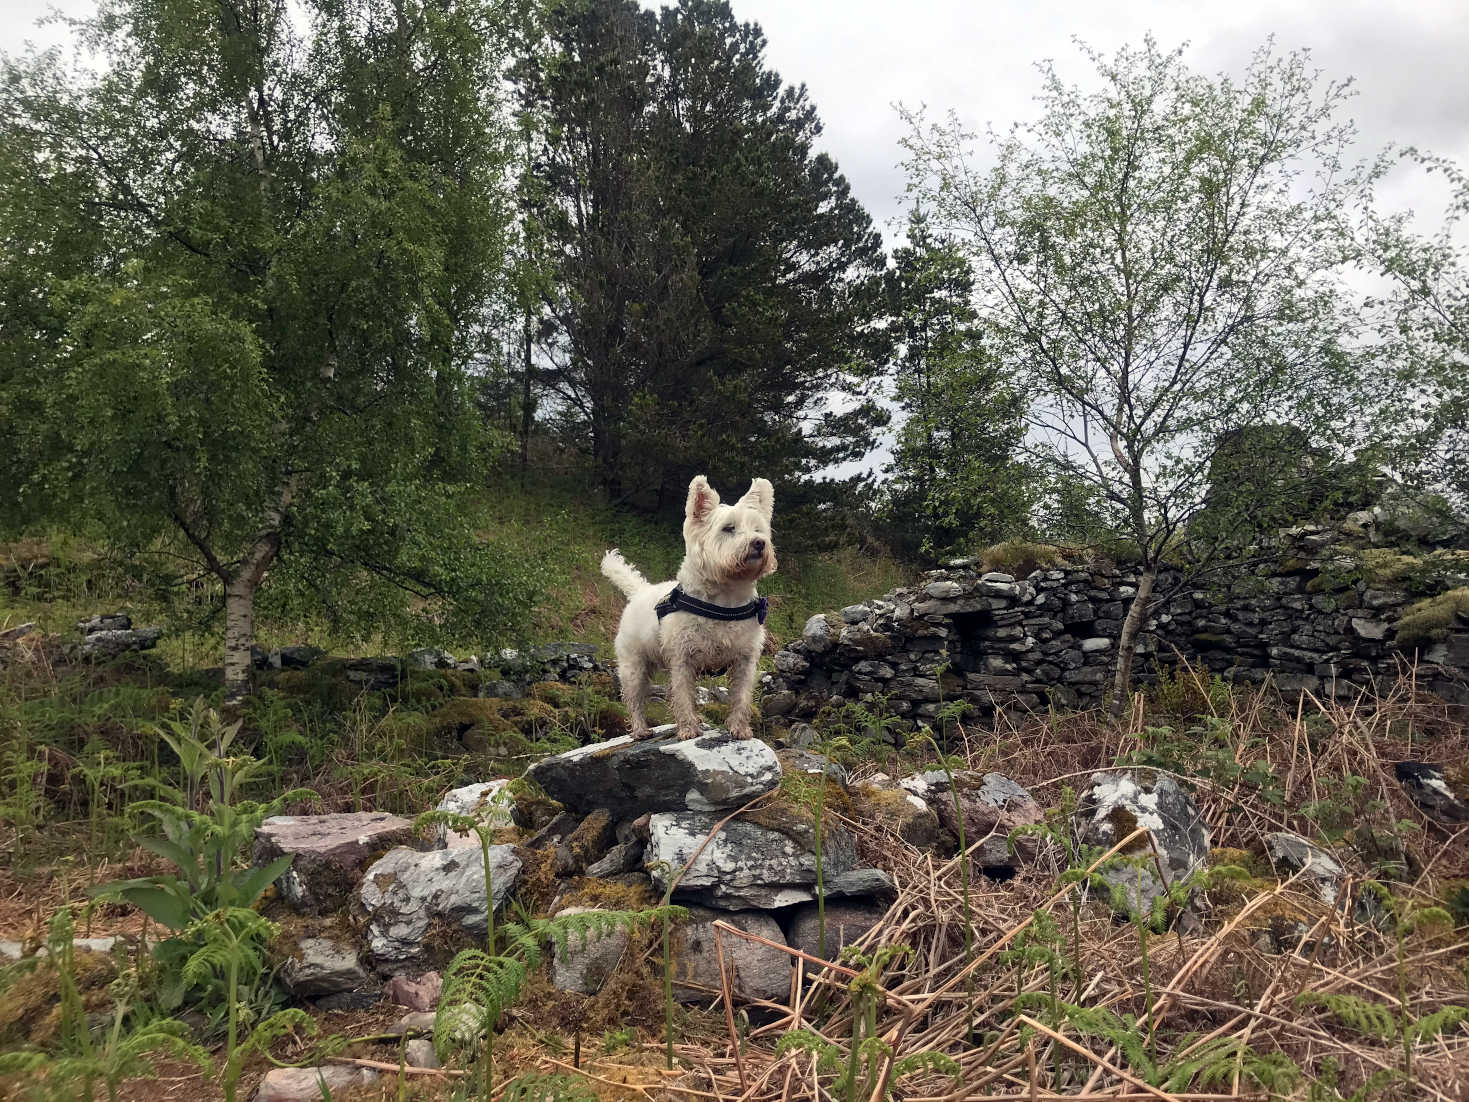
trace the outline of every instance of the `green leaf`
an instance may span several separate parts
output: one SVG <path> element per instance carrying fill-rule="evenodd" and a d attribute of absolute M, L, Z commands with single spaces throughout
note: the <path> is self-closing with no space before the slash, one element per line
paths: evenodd
<path fill-rule="evenodd" d="M 265 891 L 267 887 L 288 870 L 294 858 L 294 854 L 286 854 L 263 866 L 250 869 L 239 875 L 235 883 L 238 898 L 234 901 L 239 905 L 250 906 Z"/>
<path fill-rule="evenodd" d="M 188 902 L 160 885 L 134 882 L 116 888 L 117 894 L 169 929 L 178 931 L 187 927 L 192 917 Z"/>

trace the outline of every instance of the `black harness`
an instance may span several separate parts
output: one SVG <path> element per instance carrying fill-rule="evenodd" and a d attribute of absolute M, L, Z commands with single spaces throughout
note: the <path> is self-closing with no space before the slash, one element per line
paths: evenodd
<path fill-rule="evenodd" d="M 712 604 L 693 597 L 684 592 L 678 584 L 671 593 L 654 607 L 660 621 L 668 614 L 676 612 L 687 612 L 704 618 L 726 622 L 738 621 L 754 618 L 763 626 L 768 614 L 768 597 L 759 597 L 743 605 L 731 607 Z"/>

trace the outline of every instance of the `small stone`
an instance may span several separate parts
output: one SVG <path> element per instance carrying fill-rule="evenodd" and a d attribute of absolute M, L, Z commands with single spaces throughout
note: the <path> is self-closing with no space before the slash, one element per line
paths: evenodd
<path fill-rule="evenodd" d="M 427 1039 L 419 1038 L 407 1042 L 405 1048 L 405 1061 L 408 1066 L 427 1069 L 439 1069 L 441 1065 L 432 1041 Z"/>
<path fill-rule="evenodd" d="M 931 598 L 940 599 L 951 599 L 961 596 L 965 592 L 964 587 L 954 581 L 945 579 L 933 582 L 924 587 L 924 593 Z"/>
<path fill-rule="evenodd" d="M 382 998 L 394 1004 L 418 1011 L 432 1011 L 438 1004 L 442 991 L 443 982 L 441 973 L 434 971 L 415 976 L 399 975 L 391 977 L 383 987 Z"/>
<path fill-rule="evenodd" d="M 986 583 L 993 583 L 1007 585 L 1015 582 L 1016 578 L 1011 574 L 995 571 L 985 573 L 981 576 L 980 581 Z"/>
<path fill-rule="evenodd" d="M 414 826 L 409 820 L 389 814 L 364 812 L 305 816 L 276 816 L 265 819 L 256 832 L 253 862 L 258 868 L 285 854 L 295 855 L 291 865 L 276 882 L 283 899 L 299 910 L 318 914 L 338 908 L 349 898 L 367 862 L 374 854 L 411 840 Z"/>
<path fill-rule="evenodd" d="M 1284 868 L 1290 874 L 1303 873 L 1305 882 L 1311 885 L 1320 899 L 1328 905 L 1335 905 L 1341 881 L 1345 873 L 1341 865 L 1328 853 L 1301 836 L 1290 832 L 1276 832 L 1265 836 L 1266 851 L 1273 864 Z"/>
<path fill-rule="evenodd" d="M 646 843 L 636 840 L 614 845 L 601 860 L 587 866 L 585 872 L 588 877 L 599 879 L 627 873 L 639 868 Z"/>
<path fill-rule="evenodd" d="M 485 875 L 482 853 L 465 849 L 420 852 L 401 847 L 391 851 L 367 870 L 357 893 L 368 918 L 367 943 L 375 965 L 385 975 L 409 970 L 426 955 L 424 940 L 435 920 L 481 936 L 488 926 Z M 495 908 L 499 909 L 512 894 L 522 866 L 511 845 L 492 846 L 489 851 Z"/>
<path fill-rule="evenodd" d="M 267 1072 L 255 1095 L 255 1102 L 320 1102 L 325 1097 L 375 1084 L 379 1077 L 377 1071 L 345 1065 L 333 1065 L 322 1067 L 294 1068 L 274 1068 Z"/>
<path fill-rule="evenodd" d="M 473 818 L 493 829 L 513 826 L 510 802 L 503 794 L 510 782 L 506 779 L 491 780 L 450 790 L 436 806 L 435 810 Z M 461 832 L 452 831 L 442 825 L 437 829 L 439 848 L 477 847 L 481 844 L 478 837 L 473 831 Z"/>
<path fill-rule="evenodd" d="M 809 652 L 813 654 L 822 654 L 832 649 L 836 642 L 836 634 L 828 618 L 821 613 L 809 617 L 803 628 L 802 638 Z"/>
<path fill-rule="evenodd" d="M 859 623 L 867 619 L 871 610 L 865 604 L 857 604 L 843 607 L 839 613 L 840 618 L 847 624 Z"/>
<path fill-rule="evenodd" d="M 366 970 L 361 966 L 355 946 L 324 937 L 306 937 L 299 941 L 296 950 L 280 969 L 281 978 L 288 991 L 297 998 L 312 998 L 365 988 L 371 981 Z"/>
<path fill-rule="evenodd" d="M 1084 639 L 1080 643 L 1080 647 L 1083 653 L 1097 653 L 1106 651 L 1111 649 L 1112 645 L 1112 640 L 1104 637 L 1093 637 Z"/>
<path fill-rule="evenodd" d="M 436 1013 L 432 1011 L 414 1011 L 402 1016 L 383 1030 L 385 1034 L 395 1036 L 432 1035 L 435 1027 Z"/>
<path fill-rule="evenodd" d="M 783 1002 L 789 995 L 794 961 L 788 953 L 729 933 L 715 931 L 713 924 L 716 919 L 780 945 L 786 944 L 783 933 L 772 917 L 760 911 L 723 912 L 690 906 L 688 920 L 673 927 L 672 947 L 675 998 L 682 1002 L 698 1002 L 722 991 L 716 935 L 722 948 L 726 967 L 734 993 L 740 997 Z"/>
<path fill-rule="evenodd" d="M 618 929 L 601 936 L 590 935 L 584 940 L 578 937 L 571 938 L 564 952 L 557 950 L 552 963 L 552 982 L 558 989 L 593 995 L 599 992 L 626 952 L 628 941 L 627 931 Z M 598 908 L 572 907 L 557 912 L 555 918 L 594 912 Z"/>

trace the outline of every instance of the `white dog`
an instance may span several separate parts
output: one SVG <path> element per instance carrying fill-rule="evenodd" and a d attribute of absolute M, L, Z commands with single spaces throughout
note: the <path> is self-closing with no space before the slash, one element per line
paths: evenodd
<path fill-rule="evenodd" d="M 681 739 L 694 738 L 701 729 L 694 699 L 698 674 L 727 668 L 731 708 L 726 727 L 737 738 L 751 738 L 750 716 L 757 663 L 764 644 L 766 601 L 756 595 L 756 581 L 776 570 L 777 562 L 771 538 L 773 486 L 766 478 L 753 479 L 749 491 L 733 505 L 724 505 L 703 474 L 690 482 L 683 527 L 686 553 L 675 581 L 650 583 L 614 549 L 605 554 L 600 570 L 628 597 L 615 642 L 623 700 L 629 711 L 634 739 L 648 737 L 645 711 L 652 671 L 663 666 L 670 670 L 670 703 Z"/>

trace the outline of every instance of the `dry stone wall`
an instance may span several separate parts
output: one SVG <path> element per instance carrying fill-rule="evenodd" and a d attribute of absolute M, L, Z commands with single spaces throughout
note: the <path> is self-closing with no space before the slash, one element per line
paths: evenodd
<path fill-rule="evenodd" d="M 944 701 L 964 700 L 984 712 L 1000 708 L 1088 707 L 1099 704 L 1111 679 L 1117 638 L 1137 588 L 1137 572 L 1113 566 L 1037 570 L 1025 578 L 981 570 L 974 561 L 959 561 L 925 575 L 920 584 L 833 613 L 811 616 L 800 638 L 780 650 L 763 682 L 762 714 L 768 718 L 810 719 L 824 706 L 883 694 L 894 711 L 918 719 L 934 717 Z M 1177 573 L 1163 572 L 1137 649 L 1136 676 L 1146 680 L 1177 660 L 1176 652 L 1233 682 L 1260 683 L 1269 677 L 1284 691 L 1351 695 L 1376 680 L 1397 679 L 1407 662 L 1416 662 L 1420 684 L 1452 701 L 1469 704 L 1469 623 L 1460 619 L 1444 640 L 1417 650 L 1397 646 L 1397 619 L 1416 596 L 1399 587 L 1351 580 L 1339 557 L 1329 553 L 1289 559 L 1270 572 L 1187 586 Z"/>

